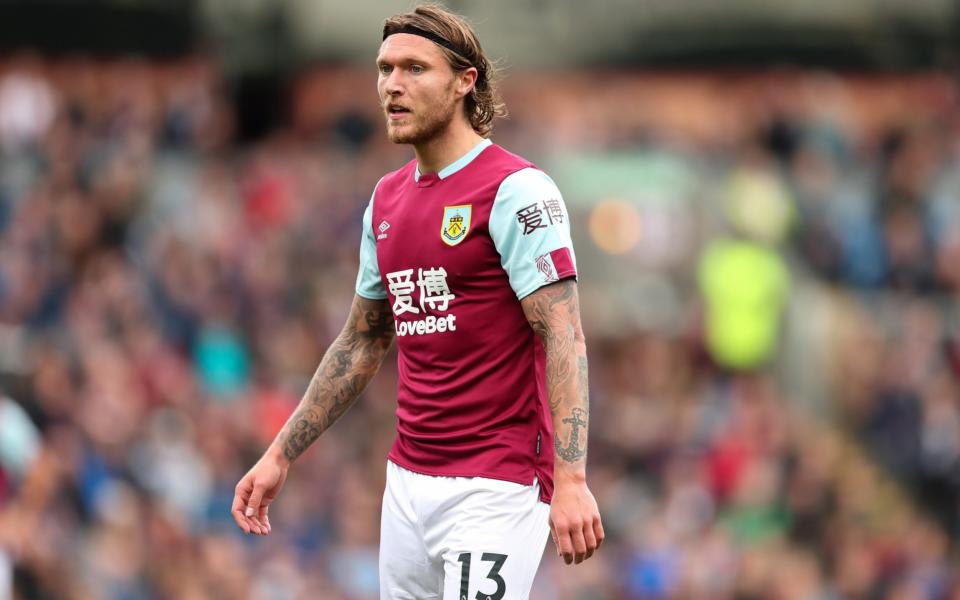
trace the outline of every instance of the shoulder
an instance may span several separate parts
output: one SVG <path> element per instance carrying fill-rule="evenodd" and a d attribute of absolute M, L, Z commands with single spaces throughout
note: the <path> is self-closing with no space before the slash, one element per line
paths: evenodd
<path fill-rule="evenodd" d="M 528 203 L 550 199 L 560 199 L 560 192 L 552 178 L 543 171 L 533 166 L 527 166 L 513 172 L 503 179 L 498 190 L 495 204 L 512 204 L 518 202 L 524 202 Z"/>
<path fill-rule="evenodd" d="M 375 188 L 376 190 L 390 188 L 398 185 L 410 178 L 412 179 L 414 171 L 416 167 L 416 159 L 413 159 L 401 167 L 384 175 L 379 181 Z"/>
<path fill-rule="evenodd" d="M 547 173 L 536 167 L 531 165 L 518 170 L 512 173 L 503 180 L 500 187 L 509 190 L 517 190 L 534 191 L 538 192 L 545 191 L 551 193 L 559 191 L 556 184 L 553 180 Z"/>
<path fill-rule="evenodd" d="M 535 167 L 534 163 L 523 157 L 509 151 L 495 143 L 491 143 L 489 147 L 484 150 L 483 154 L 489 160 L 508 167 L 512 167 L 515 169 L 519 169 L 531 167 Z"/>

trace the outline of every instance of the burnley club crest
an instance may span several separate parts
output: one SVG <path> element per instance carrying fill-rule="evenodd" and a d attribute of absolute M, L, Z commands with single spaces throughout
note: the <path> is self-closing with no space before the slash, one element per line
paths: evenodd
<path fill-rule="evenodd" d="M 472 205 L 445 206 L 441 227 L 441 238 L 446 245 L 454 246 L 460 243 L 466 236 L 469 230 L 471 222 L 471 213 Z"/>

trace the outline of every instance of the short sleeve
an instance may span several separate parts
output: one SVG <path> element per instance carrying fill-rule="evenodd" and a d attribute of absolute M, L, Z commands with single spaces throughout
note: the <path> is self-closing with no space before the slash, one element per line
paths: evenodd
<path fill-rule="evenodd" d="M 501 183 L 490 214 L 489 232 L 501 257 L 501 264 L 509 278 L 510 284 L 517 297 L 521 299 L 543 286 L 562 279 L 577 276 L 575 258 L 570 232 L 569 216 L 558 188 L 549 176 L 536 168 L 526 168 L 511 174 Z"/>
<path fill-rule="evenodd" d="M 372 211 L 376 187 L 363 216 L 363 229 L 361 239 L 359 269 L 356 285 L 356 293 L 364 298 L 378 300 L 387 298 L 387 294 L 384 288 L 378 264 L 376 252 L 376 243 L 373 232 L 372 223 Z"/>

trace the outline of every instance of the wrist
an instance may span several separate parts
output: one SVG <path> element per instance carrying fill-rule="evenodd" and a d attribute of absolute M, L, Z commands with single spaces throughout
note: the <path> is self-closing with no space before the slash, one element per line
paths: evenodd
<path fill-rule="evenodd" d="M 262 460 L 270 461 L 285 469 L 289 467 L 292 462 L 286 455 L 281 447 L 279 443 L 273 442 L 267 449 L 263 456 Z"/>
<path fill-rule="evenodd" d="M 585 465 L 563 465 L 556 463 L 554 470 L 554 479 L 555 485 L 568 484 L 580 484 L 585 483 L 586 479 Z"/>

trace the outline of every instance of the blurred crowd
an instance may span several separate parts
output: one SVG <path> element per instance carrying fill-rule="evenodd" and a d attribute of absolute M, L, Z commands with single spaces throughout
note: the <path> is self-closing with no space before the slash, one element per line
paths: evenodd
<path fill-rule="evenodd" d="M 228 514 L 234 486 L 280 428 L 346 316 L 356 275 L 361 215 L 377 178 L 409 159 L 409 150 L 391 146 L 380 134 L 372 71 L 324 69 L 292 88 L 289 123 L 254 143 L 239 142 L 237 111 L 215 62 L 203 56 L 166 63 L 18 57 L 0 60 L 0 598 L 367 599 L 377 598 L 377 542 L 386 453 L 393 438 L 396 370 L 392 355 L 359 403 L 299 460 L 272 511 L 272 535 L 244 538 Z M 564 567 L 549 544 L 531 597 L 540 600 L 661 599 L 959 599 L 960 585 L 956 543 L 960 530 L 960 90 L 954 83 L 852 82 L 815 73 L 792 73 L 787 82 L 739 75 L 726 95 L 714 76 L 687 75 L 673 88 L 654 75 L 610 72 L 593 81 L 556 73 L 547 98 L 538 77 L 512 77 L 506 95 L 514 117 L 500 126 L 493 139 L 548 166 L 568 152 L 666 153 L 696 167 L 690 205 L 697 223 L 687 256 L 666 270 L 684 293 L 680 328 L 632 327 L 591 335 L 607 306 L 584 304 L 592 404 L 589 477 L 604 516 L 608 540 L 596 557 L 577 567 Z M 611 249 L 591 243 L 617 232 L 593 230 L 578 249 L 585 286 Z M 821 382 L 787 385 L 803 365 L 789 361 L 791 344 L 818 361 Z M 591 230 L 595 209 L 575 192 L 568 194 L 575 232 Z M 635 264 L 637 278 L 650 264 L 627 254 Z M 796 400 L 805 392 L 819 396 L 813 405 Z"/>

